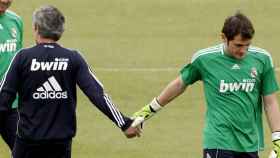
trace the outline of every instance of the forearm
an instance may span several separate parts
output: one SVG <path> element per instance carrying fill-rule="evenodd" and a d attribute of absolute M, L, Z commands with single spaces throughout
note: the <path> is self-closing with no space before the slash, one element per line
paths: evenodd
<path fill-rule="evenodd" d="M 89 97 L 93 104 L 105 115 L 112 121 L 120 128 L 124 131 L 125 130 L 129 127 L 132 122 L 133 121 L 129 118 L 123 115 L 119 110 L 114 104 L 111 100 L 109 96 L 105 93 L 100 93 Z"/>
<path fill-rule="evenodd" d="M 268 123 L 270 128 L 272 132 L 279 131 L 280 131 L 280 114 L 279 105 L 277 101 L 276 96 L 275 94 L 271 94 L 273 95 L 264 98 L 265 110 Z"/>
<path fill-rule="evenodd" d="M 185 91 L 186 87 L 183 82 L 180 76 L 178 77 L 167 85 L 167 86 L 161 93 L 157 98 L 158 103 L 162 106 L 164 106 L 166 105 L 174 99 Z"/>
<path fill-rule="evenodd" d="M 102 83 L 98 80 L 96 76 L 92 73 L 87 65 L 84 60 L 80 57 L 81 66 L 79 70 L 80 70 L 77 76 L 77 82 L 79 86 L 84 93 L 97 108 L 112 121 L 120 128 L 124 131 L 125 130 L 129 127 L 132 122 L 133 121 L 129 118 L 124 116 L 118 109 L 114 104 L 110 98 L 104 91 Z"/>
<path fill-rule="evenodd" d="M 280 115 L 279 108 L 278 104 L 273 104 L 275 105 L 270 105 L 265 108 L 267 118 L 269 126 L 272 132 L 276 131 L 280 131 Z"/>
<path fill-rule="evenodd" d="M 178 96 L 183 93 L 186 88 L 180 76 L 174 80 L 168 84 L 168 85 L 162 92 L 159 96 L 153 99 L 150 103 L 145 106 L 140 110 L 133 114 L 134 119 L 135 119 L 132 125 L 132 126 L 136 127 L 137 126 L 146 120 L 150 118 L 158 111 L 164 106 L 168 104 L 171 101 Z"/>

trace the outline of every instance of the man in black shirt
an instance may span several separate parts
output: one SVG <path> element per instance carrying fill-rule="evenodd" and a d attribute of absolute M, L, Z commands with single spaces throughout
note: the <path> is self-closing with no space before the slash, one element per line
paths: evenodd
<path fill-rule="evenodd" d="M 36 42 L 37 43 L 34 47 L 23 49 L 14 57 L 10 66 L 1 83 L 0 90 L 0 112 L 5 112 L 9 107 L 15 98 L 17 91 L 19 95 L 19 116 L 17 138 L 13 152 L 13 158 L 71 158 L 71 141 L 76 132 L 76 104 L 77 100 L 76 83 L 95 106 L 114 122 L 125 134 L 129 138 L 139 136 L 140 130 L 136 128 L 130 128 L 132 121 L 130 118 L 126 117 L 115 107 L 110 98 L 104 91 L 101 83 L 92 72 L 86 62 L 78 51 L 65 48 L 56 43 L 60 38 L 64 30 L 64 25 L 65 19 L 62 13 L 56 8 L 52 6 L 44 6 L 33 12 L 33 24 Z"/>

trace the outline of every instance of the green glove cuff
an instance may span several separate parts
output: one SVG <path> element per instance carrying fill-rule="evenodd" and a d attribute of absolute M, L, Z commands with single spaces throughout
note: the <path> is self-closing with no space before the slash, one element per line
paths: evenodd
<path fill-rule="evenodd" d="M 155 113 L 156 112 L 160 110 L 162 108 L 158 103 L 155 97 L 151 102 L 151 103 L 145 106 L 140 110 L 133 114 L 133 118 L 142 117 L 146 120 L 153 116 Z"/>
<path fill-rule="evenodd" d="M 153 116 L 154 112 L 152 112 L 152 111 L 149 104 L 145 106 L 140 110 L 138 111 L 133 114 L 133 118 L 141 117 L 145 119 L 145 120 Z"/>

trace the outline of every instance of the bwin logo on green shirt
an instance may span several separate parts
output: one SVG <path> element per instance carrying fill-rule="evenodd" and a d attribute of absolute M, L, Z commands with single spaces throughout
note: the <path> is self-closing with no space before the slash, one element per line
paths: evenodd
<path fill-rule="evenodd" d="M 0 53 L 9 52 L 15 52 L 17 49 L 17 45 L 16 41 L 17 43 L 16 39 L 12 39 L 14 40 L 8 40 L 4 43 L 0 43 Z"/>
<path fill-rule="evenodd" d="M 255 85 L 255 81 L 253 80 L 249 80 L 251 81 L 243 80 L 246 82 L 239 82 L 225 83 L 224 79 L 223 81 L 222 79 L 220 82 L 220 87 L 219 91 L 222 93 L 224 93 L 228 91 L 232 92 L 236 91 L 240 91 L 251 92 L 253 91 Z"/>

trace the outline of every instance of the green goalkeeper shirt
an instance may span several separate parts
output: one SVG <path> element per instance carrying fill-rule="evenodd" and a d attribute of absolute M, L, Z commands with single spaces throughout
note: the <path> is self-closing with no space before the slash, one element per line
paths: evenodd
<path fill-rule="evenodd" d="M 198 51 L 192 58 L 191 63 L 187 65 L 180 71 L 182 79 L 187 86 L 199 80 L 203 82 L 207 108 L 205 120 L 205 125 L 203 133 L 204 136 L 203 143 L 205 149 L 218 149 L 231 150 L 239 152 L 252 152 L 261 150 L 264 146 L 264 138 L 262 120 L 262 96 L 268 95 L 273 93 L 279 89 L 277 84 L 272 59 L 268 52 L 259 48 L 250 46 L 244 58 L 240 60 L 234 58 L 225 53 L 224 52 L 224 45 L 222 44 Z"/>
<path fill-rule="evenodd" d="M 20 17 L 11 11 L 7 10 L 4 14 L 0 15 L 0 79 L 1 81 L 6 72 L 12 59 L 15 55 L 18 50 L 22 48 L 23 25 L 22 20 Z M 17 99 L 16 99 L 13 104 L 13 108 L 16 108 L 18 103 Z"/>

